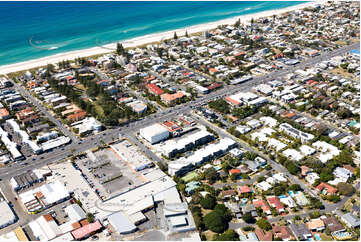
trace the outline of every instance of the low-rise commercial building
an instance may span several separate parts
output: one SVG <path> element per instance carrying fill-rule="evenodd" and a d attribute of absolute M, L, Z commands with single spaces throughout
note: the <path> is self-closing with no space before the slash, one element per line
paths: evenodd
<path fill-rule="evenodd" d="M 157 143 L 166 139 L 169 137 L 169 130 L 163 126 L 157 123 L 142 129 L 140 129 L 139 134 L 150 143 L 153 144 Z"/>

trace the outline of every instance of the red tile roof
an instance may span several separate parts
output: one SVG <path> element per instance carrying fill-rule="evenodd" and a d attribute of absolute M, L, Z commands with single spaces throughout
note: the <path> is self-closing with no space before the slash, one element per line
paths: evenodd
<path fill-rule="evenodd" d="M 326 183 L 323 182 L 321 183 L 315 188 L 321 192 L 324 190 L 326 190 L 328 194 L 332 194 L 331 195 L 336 193 L 337 192 L 337 188 L 335 188 L 330 185 Z"/>
<path fill-rule="evenodd" d="M 242 172 L 238 169 L 233 169 L 229 170 L 229 173 L 230 175 L 235 174 L 239 174 Z"/>
<path fill-rule="evenodd" d="M 246 193 L 250 193 L 253 191 L 249 188 L 251 187 L 245 186 L 240 186 L 242 187 L 238 187 L 238 190 L 240 194 Z"/>
<path fill-rule="evenodd" d="M 99 221 L 97 221 L 93 223 L 90 223 L 71 232 L 75 239 L 81 239 L 85 237 L 90 235 L 91 233 L 96 231 L 102 228 L 102 226 Z"/>
<path fill-rule="evenodd" d="M 225 100 L 231 103 L 231 104 L 238 105 L 241 103 L 236 100 L 232 99 L 232 98 L 227 96 L 226 98 L 225 96 Z"/>
<path fill-rule="evenodd" d="M 267 201 L 261 200 L 256 200 L 258 201 L 253 201 L 253 205 L 256 207 L 261 207 L 263 211 L 269 211 L 270 209 L 266 202 Z"/>
<path fill-rule="evenodd" d="M 280 201 L 278 197 L 272 196 L 274 197 L 268 197 L 267 200 L 269 204 L 273 207 L 274 207 L 278 210 L 283 210 L 284 208 L 283 204 Z"/>
<path fill-rule="evenodd" d="M 220 83 L 215 82 L 213 83 L 207 87 L 208 90 L 212 90 L 218 88 L 222 86 Z"/>
<path fill-rule="evenodd" d="M 273 235 L 271 231 L 269 231 L 265 233 L 264 232 L 262 229 L 258 228 L 255 231 L 255 232 L 257 236 L 260 241 L 272 241 L 273 239 Z"/>
<path fill-rule="evenodd" d="M 146 86 L 148 90 L 154 94 L 155 95 L 160 95 L 164 93 L 164 91 L 156 85 L 153 83 L 148 83 Z"/>

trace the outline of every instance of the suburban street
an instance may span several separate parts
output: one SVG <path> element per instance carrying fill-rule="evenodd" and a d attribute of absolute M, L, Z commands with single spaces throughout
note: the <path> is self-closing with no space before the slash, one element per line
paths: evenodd
<path fill-rule="evenodd" d="M 22 96 L 32 103 L 35 107 L 43 113 L 46 117 L 48 119 L 56 125 L 62 133 L 70 138 L 73 142 L 77 142 L 78 138 L 68 129 L 67 129 L 61 121 L 56 119 L 37 99 L 27 90 L 22 86 L 18 84 L 9 78 L 9 79 L 13 84 L 15 88 L 15 90 L 19 92 Z"/>
<path fill-rule="evenodd" d="M 16 84 L 17 90 L 30 100 L 48 117 L 50 121 L 54 122 L 64 134 L 72 138 L 73 142 L 70 144 L 62 148 L 58 148 L 46 153 L 26 160 L 21 162 L 17 162 L 6 167 L 0 168 L 0 179 L 8 179 L 13 176 L 29 170 L 41 167 L 45 165 L 83 152 L 99 145 L 101 140 L 106 143 L 108 143 L 119 137 L 119 133 L 126 134 L 132 134 L 140 129 L 160 121 L 165 120 L 180 114 L 189 114 L 194 105 L 207 102 L 211 100 L 234 92 L 250 90 L 254 86 L 275 78 L 279 78 L 297 69 L 303 68 L 307 66 L 312 65 L 322 60 L 328 59 L 334 56 L 343 54 L 353 49 L 359 49 L 359 42 L 354 44 L 340 48 L 334 51 L 325 53 L 315 57 L 306 60 L 294 67 L 290 67 L 281 71 L 273 72 L 268 75 L 255 78 L 247 82 L 234 86 L 229 86 L 199 98 L 186 104 L 179 105 L 175 107 L 165 109 L 119 128 L 109 129 L 99 134 L 87 138 L 82 141 L 78 141 L 76 137 L 50 114 L 40 103 L 35 100 L 28 91 Z M 274 161 L 275 167 L 282 171 L 282 167 L 276 163 Z"/>

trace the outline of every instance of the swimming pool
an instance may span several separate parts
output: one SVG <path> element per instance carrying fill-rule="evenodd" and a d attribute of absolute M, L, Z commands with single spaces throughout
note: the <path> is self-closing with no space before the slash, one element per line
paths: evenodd
<path fill-rule="evenodd" d="M 288 191 L 289 194 L 292 198 L 294 196 L 294 192 L 292 191 Z"/>
<path fill-rule="evenodd" d="M 277 197 L 281 198 L 279 199 L 283 198 L 287 198 L 287 196 L 283 195 L 281 195 Z"/>
<path fill-rule="evenodd" d="M 321 236 L 320 238 L 319 234 L 314 234 L 314 236 L 318 242 L 319 241 L 321 240 Z"/>

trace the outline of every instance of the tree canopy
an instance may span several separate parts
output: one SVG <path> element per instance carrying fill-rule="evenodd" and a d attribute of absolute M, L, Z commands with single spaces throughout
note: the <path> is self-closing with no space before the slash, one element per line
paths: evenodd
<path fill-rule="evenodd" d="M 228 229 L 228 230 L 221 234 L 218 234 L 213 237 L 213 240 L 216 241 L 239 241 L 239 236 L 234 230 Z"/>
<path fill-rule="evenodd" d="M 200 205 L 205 209 L 213 209 L 216 205 L 216 198 L 213 196 L 209 194 L 208 193 L 205 197 L 200 200 Z"/>
<path fill-rule="evenodd" d="M 258 227 L 259 227 L 264 230 L 268 231 L 272 229 L 272 227 L 270 223 L 266 220 L 262 218 L 258 219 L 256 223 Z"/>
<path fill-rule="evenodd" d="M 255 223 L 256 221 L 253 216 L 252 216 L 250 212 L 249 213 L 245 213 L 242 217 L 243 220 L 247 223 Z"/>
<path fill-rule="evenodd" d="M 338 190 L 341 195 L 349 196 L 351 195 L 355 192 L 355 188 L 350 184 L 342 182 L 338 183 L 337 186 Z"/>
<path fill-rule="evenodd" d="M 228 224 L 224 217 L 220 213 L 216 211 L 213 211 L 204 216 L 204 223 L 206 228 L 214 232 L 218 233 L 222 233 L 228 228 Z"/>

